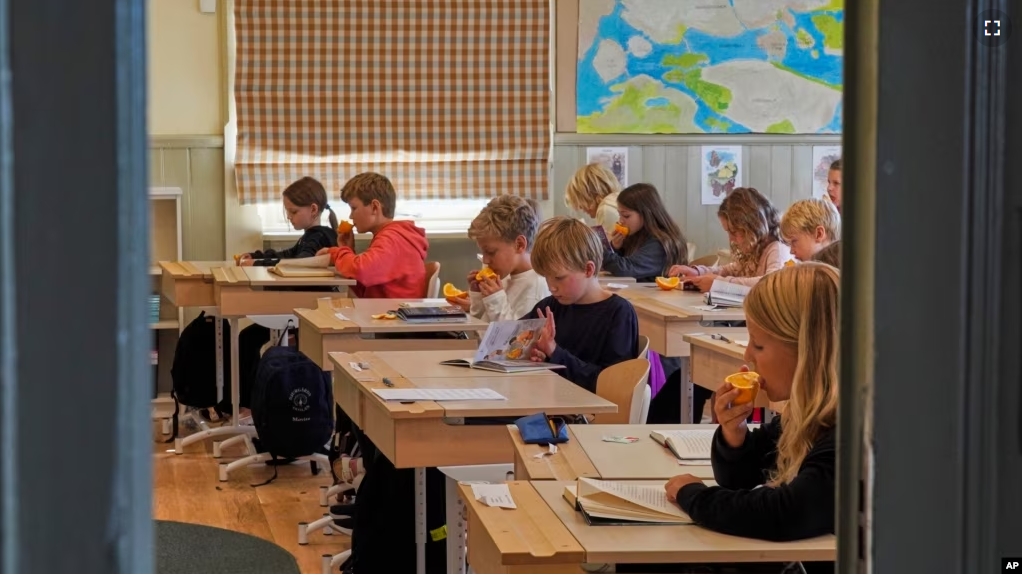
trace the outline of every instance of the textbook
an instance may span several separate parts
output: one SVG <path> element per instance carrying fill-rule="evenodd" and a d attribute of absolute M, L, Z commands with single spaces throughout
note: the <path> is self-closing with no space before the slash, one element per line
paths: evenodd
<path fill-rule="evenodd" d="M 279 261 L 276 265 L 269 268 L 268 271 L 277 275 L 284 277 L 332 277 L 336 275 L 334 269 L 331 268 L 330 256 L 327 254 L 323 255 L 303 258 L 285 259 Z"/>
<path fill-rule="evenodd" d="M 578 479 L 576 484 L 565 486 L 563 496 L 576 510 L 580 511 L 588 524 L 592 526 L 607 525 L 674 525 L 693 524 L 691 518 L 676 505 L 668 501 L 664 488 L 659 485 L 642 485 L 624 482 L 605 481 L 582 477 Z"/>
<path fill-rule="evenodd" d="M 460 366 L 506 373 L 563 369 L 561 365 L 542 362 L 534 362 L 529 359 L 546 320 L 540 319 L 496 321 L 489 324 L 474 357 L 470 359 L 457 359 L 442 361 L 442 365 Z"/>
<path fill-rule="evenodd" d="M 687 460 L 710 461 L 711 455 L 713 436 L 716 428 L 709 429 L 663 430 L 654 430 L 650 433 L 650 437 L 659 444 L 670 449 L 678 460 Z"/>
<path fill-rule="evenodd" d="M 402 307 L 392 312 L 399 318 L 409 323 L 417 324 L 428 323 L 468 322 L 468 316 L 460 307 L 456 306 L 446 305 L 447 306 L 425 307 Z"/>
<path fill-rule="evenodd" d="M 742 307 L 745 298 L 751 290 L 751 287 L 716 279 L 715 279 L 712 284 L 710 289 L 706 296 L 706 304 L 721 307 Z"/>

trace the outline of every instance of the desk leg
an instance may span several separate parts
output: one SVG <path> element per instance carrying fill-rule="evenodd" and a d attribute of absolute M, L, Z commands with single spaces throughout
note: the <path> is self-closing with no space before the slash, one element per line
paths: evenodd
<path fill-rule="evenodd" d="M 458 488 L 458 481 L 446 475 L 445 479 L 446 493 L 447 556 L 447 574 L 466 574 L 465 563 L 466 535 L 466 521 L 463 515 L 463 505 Z"/>
<path fill-rule="evenodd" d="M 681 357 L 680 376 L 680 400 L 681 404 L 680 409 L 680 423 L 700 423 L 693 421 L 693 384 L 691 378 L 691 357 Z"/>
<path fill-rule="evenodd" d="M 416 517 L 416 532 L 415 536 L 416 544 L 416 573 L 421 574 L 426 573 L 426 551 L 425 547 L 426 541 L 426 468 L 415 468 L 415 495 Z"/>
<path fill-rule="evenodd" d="M 224 350 L 223 341 L 223 326 L 221 317 L 218 314 L 215 318 L 215 332 L 216 358 L 215 362 L 216 374 L 217 402 L 223 401 L 224 388 L 223 369 L 223 354 Z"/>

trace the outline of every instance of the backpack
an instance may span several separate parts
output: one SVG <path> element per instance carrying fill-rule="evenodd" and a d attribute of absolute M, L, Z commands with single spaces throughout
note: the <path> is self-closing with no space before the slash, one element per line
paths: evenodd
<path fill-rule="evenodd" d="M 176 347 L 171 371 L 174 401 L 190 407 L 204 409 L 211 408 L 217 405 L 216 371 L 216 335 L 215 317 L 205 315 L 204 310 L 192 322 L 187 325 L 180 335 Z M 227 320 L 222 320 L 223 332 L 223 376 L 225 397 L 229 396 L 230 368 L 230 332 Z"/>
<path fill-rule="evenodd" d="M 251 407 L 253 420 L 258 436 L 258 448 L 275 456 L 290 459 L 323 452 L 334 431 L 333 411 L 334 405 L 330 374 L 324 371 L 310 359 L 295 348 L 277 345 L 269 348 L 263 355 L 258 365 L 251 393 Z"/>

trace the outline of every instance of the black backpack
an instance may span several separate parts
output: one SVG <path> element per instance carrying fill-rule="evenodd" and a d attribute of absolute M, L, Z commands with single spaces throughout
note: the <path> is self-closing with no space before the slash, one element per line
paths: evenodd
<path fill-rule="evenodd" d="M 330 375 L 295 348 L 277 345 L 269 348 L 260 360 L 251 392 L 251 407 L 253 420 L 258 436 L 258 449 L 274 456 L 289 459 L 325 452 L 325 447 L 334 432 L 333 410 L 334 405 Z"/>
<path fill-rule="evenodd" d="M 176 347 L 171 372 L 175 401 L 190 407 L 205 409 L 217 406 L 216 372 L 215 317 L 205 315 L 204 311 L 182 330 Z M 223 376 L 225 397 L 229 397 L 230 367 L 230 334 L 228 320 L 222 320 L 223 332 Z"/>

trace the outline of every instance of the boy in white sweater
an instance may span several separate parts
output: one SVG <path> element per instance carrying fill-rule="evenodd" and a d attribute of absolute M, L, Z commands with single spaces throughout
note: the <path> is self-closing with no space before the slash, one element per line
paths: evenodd
<path fill-rule="evenodd" d="M 473 221 L 468 231 L 469 237 L 475 240 L 483 256 L 483 263 L 496 274 L 483 280 L 475 279 L 480 270 L 474 270 L 468 275 L 469 298 L 449 298 L 450 302 L 460 306 L 474 317 L 486 321 L 516 320 L 528 314 L 536 303 L 550 294 L 545 280 L 532 269 L 530 253 L 539 223 L 534 209 L 521 196 L 503 195 L 492 200 Z"/>

